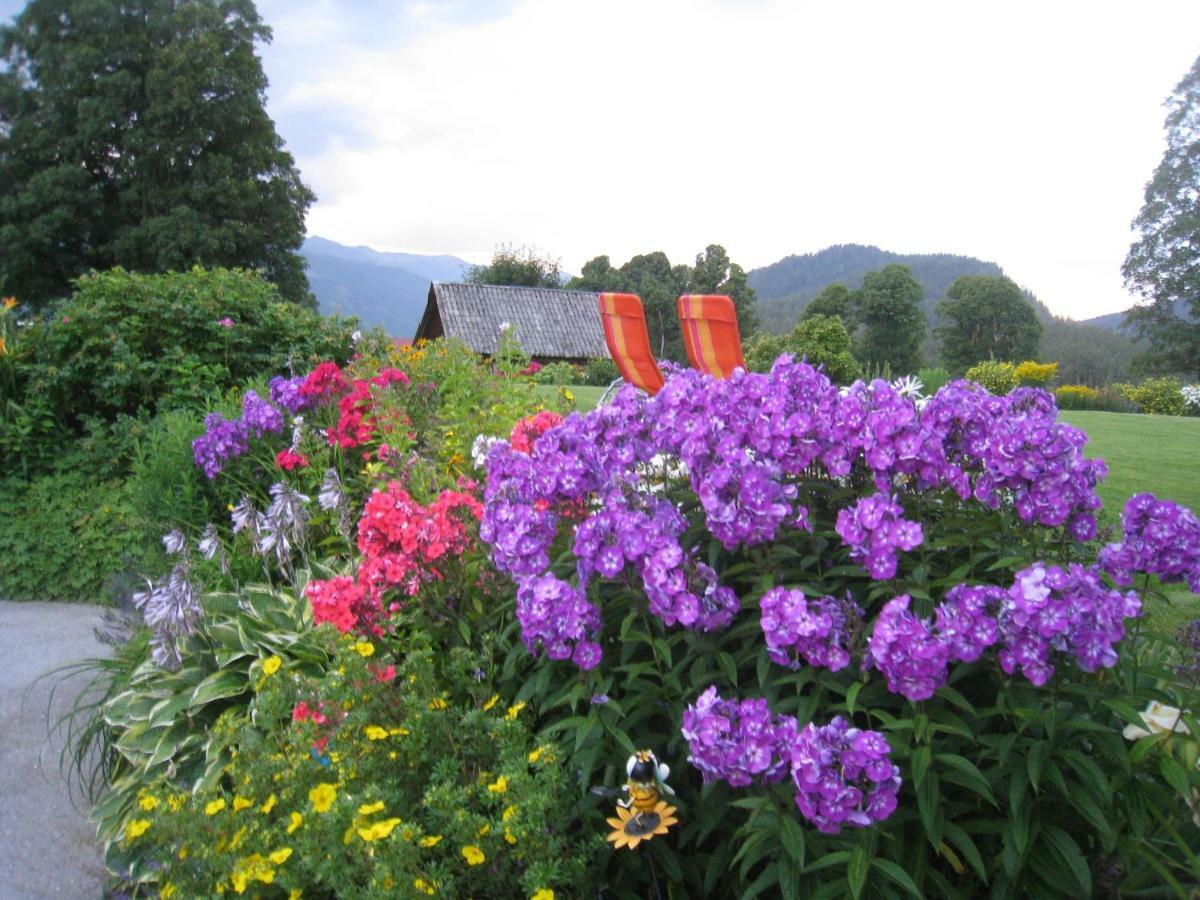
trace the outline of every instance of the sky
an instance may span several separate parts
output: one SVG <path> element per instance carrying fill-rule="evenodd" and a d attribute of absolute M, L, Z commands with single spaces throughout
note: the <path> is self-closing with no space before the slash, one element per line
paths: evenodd
<path fill-rule="evenodd" d="M 1082 319 L 1127 308 L 1133 301 L 1119 275 L 1146 184 L 1165 149 L 1163 102 L 1200 54 L 1200 2 L 826 2 L 767 0 L 396 0 L 257 0 L 275 39 L 260 50 L 270 85 L 267 108 L 317 200 L 307 216 L 308 233 L 383 250 L 453 255 L 485 263 L 498 245 L 529 246 L 573 272 L 600 253 L 619 265 L 633 255 L 663 249 L 674 262 L 688 262 L 709 243 L 720 243 L 746 270 L 838 243 L 864 243 L 903 253 L 961 253 L 993 261 L 1058 314 Z M 19 3 L 0 0 L 0 12 L 12 16 Z"/>

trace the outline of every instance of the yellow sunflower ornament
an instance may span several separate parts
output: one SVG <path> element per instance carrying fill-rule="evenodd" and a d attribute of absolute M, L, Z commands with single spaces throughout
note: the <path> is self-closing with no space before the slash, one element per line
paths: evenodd
<path fill-rule="evenodd" d="M 624 793 L 626 797 L 616 802 L 616 816 L 605 820 L 613 829 L 605 838 L 617 848 L 626 847 L 633 850 L 643 841 L 647 841 L 658 835 L 667 834 L 671 825 L 677 824 L 676 809 L 661 798 L 662 793 L 674 795 L 674 791 L 665 783 L 671 769 L 664 764 L 660 764 L 652 751 L 643 749 L 630 757 L 626 766 L 628 779 L 622 790 L 594 788 L 593 792 L 608 796 Z"/>

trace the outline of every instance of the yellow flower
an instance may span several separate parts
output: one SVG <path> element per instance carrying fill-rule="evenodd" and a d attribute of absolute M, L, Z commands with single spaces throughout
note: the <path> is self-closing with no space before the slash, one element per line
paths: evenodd
<path fill-rule="evenodd" d="M 483 705 L 482 710 L 484 711 L 488 711 L 495 706 L 499 699 L 499 694 L 495 694 Z"/>
<path fill-rule="evenodd" d="M 515 805 L 510 805 L 502 812 L 502 821 L 506 823 L 512 819 L 517 813 L 519 808 Z"/>
<path fill-rule="evenodd" d="M 421 878 L 418 878 L 413 881 L 413 886 L 416 890 L 432 896 L 436 893 L 436 885 L 428 882 Z"/>
<path fill-rule="evenodd" d="M 511 845 L 515 845 L 517 842 L 517 838 L 507 829 L 505 829 L 504 836 L 505 841 Z"/>
<path fill-rule="evenodd" d="M 366 737 L 370 740 L 374 741 L 383 740 L 387 738 L 389 734 L 387 730 L 379 726 L 373 725 L 367 725 L 364 730 Z"/>
<path fill-rule="evenodd" d="M 178 859 L 182 860 L 186 859 L 188 855 L 188 849 L 186 846 L 182 846 L 178 852 Z"/>
<path fill-rule="evenodd" d="M 279 865 L 287 861 L 293 853 L 292 847 L 284 847 L 271 853 L 268 857 L 272 863 Z"/>
<path fill-rule="evenodd" d="M 168 807 L 171 812 L 178 812 L 187 804 L 188 796 L 185 792 L 168 796 L 167 801 Z"/>
<path fill-rule="evenodd" d="M 527 705 L 525 701 L 518 701 L 517 703 L 509 707 L 506 713 L 506 719 L 512 720 L 516 718 L 518 715 Z"/>
<path fill-rule="evenodd" d="M 365 641 L 354 643 L 354 650 L 364 657 L 371 657 L 375 652 L 375 647 L 371 642 Z"/>
<path fill-rule="evenodd" d="M 493 793 L 500 794 L 507 792 L 507 781 L 506 777 L 502 775 L 494 782 L 487 786 L 488 791 Z"/>
<path fill-rule="evenodd" d="M 361 805 L 358 809 L 358 814 L 361 816 L 369 816 L 384 809 L 384 801 L 378 801 L 374 803 Z"/>
<path fill-rule="evenodd" d="M 483 837 L 490 833 L 490 824 L 486 823 L 478 829 L 477 833 L 477 837 Z"/>
<path fill-rule="evenodd" d="M 336 799 L 337 792 L 336 785 L 328 783 L 321 783 L 309 791 L 309 797 L 314 809 L 317 813 L 326 813 Z"/>
<path fill-rule="evenodd" d="M 401 727 L 388 729 L 387 734 L 391 736 L 406 736 L 411 733 L 408 729 Z"/>
<path fill-rule="evenodd" d="M 160 898 L 169 898 L 175 896 L 177 891 L 176 887 L 171 883 L 167 883 L 161 887 L 159 895 Z"/>
<path fill-rule="evenodd" d="M 486 859 L 485 855 L 478 847 L 471 845 L 466 845 L 461 850 L 461 854 L 469 866 L 474 866 L 483 863 Z"/>
<path fill-rule="evenodd" d="M 231 838 L 228 845 L 230 849 L 235 849 L 240 846 L 247 833 L 247 828 L 244 826 L 237 830 Z"/>
<path fill-rule="evenodd" d="M 260 808 L 260 812 L 264 814 L 269 814 L 275 806 L 277 801 L 276 795 L 272 793 Z"/>
<path fill-rule="evenodd" d="M 131 841 L 147 831 L 151 825 L 150 819 L 133 819 L 127 825 L 125 831 L 125 841 Z"/>
<path fill-rule="evenodd" d="M 373 824 L 365 828 L 358 828 L 357 832 L 364 841 L 372 841 L 388 837 L 393 830 L 402 820 L 398 818 L 390 818 Z"/>
<path fill-rule="evenodd" d="M 563 394 L 566 400 L 573 402 L 575 399 L 575 395 L 569 390 L 564 389 Z"/>
<path fill-rule="evenodd" d="M 668 834 L 670 826 L 679 823 L 675 816 L 676 808 L 660 800 L 651 811 L 640 812 L 635 809 L 626 809 L 618 805 L 616 809 L 616 817 L 605 819 L 614 830 L 605 837 L 607 841 L 614 843 L 616 850 L 625 847 L 636 849 L 640 842 L 650 840 L 656 835 Z"/>
<path fill-rule="evenodd" d="M 541 888 L 531 896 L 530 900 L 555 900 L 555 892 L 551 889 Z"/>
<path fill-rule="evenodd" d="M 281 667 L 282 661 L 280 657 L 276 655 L 272 655 L 263 661 L 262 668 L 265 675 L 269 676 L 275 673 Z"/>
<path fill-rule="evenodd" d="M 139 806 L 144 811 L 152 811 L 160 804 L 157 798 L 151 795 L 145 795 L 139 801 Z"/>
<path fill-rule="evenodd" d="M 18 305 L 18 302 L 14 296 L 10 296 L 3 299 L 3 305 L 6 310 L 10 310 L 14 308 Z"/>
<path fill-rule="evenodd" d="M 290 823 L 287 828 L 287 832 L 289 835 L 295 832 L 301 825 L 303 821 L 303 816 L 298 812 L 292 812 L 290 816 Z"/>
<path fill-rule="evenodd" d="M 419 841 L 419 845 L 424 848 L 430 848 L 435 846 L 443 839 L 443 835 L 432 835 L 423 837 Z"/>
<path fill-rule="evenodd" d="M 529 763 L 536 763 L 541 756 L 543 751 L 540 747 L 529 753 L 528 758 Z"/>
<path fill-rule="evenodd" d="M 233 811 L 236 812 L 254 805 L 253 799 L 235 796 L 232 805 Z"/>
<path fill-rule="evenodd" d="M 429 701 L 428 706 L 429 710 L 442 710 L 446 709 L 448 705 L 446 700 L 442 698 L 435 698 Z"/>
<path fill-rule="evenodd" d="M 225 799 L 221 797 L 207 803 L 204 810 L 206 815 L 211 816 L 216 814 L 224 809 L 226 805 Z"/>
<path fill-rule="evenodd" d="M 302 889 L 296 888 L 290 891 L 288 895 L 288 900 L 300 900 L 303 895 Z"/>

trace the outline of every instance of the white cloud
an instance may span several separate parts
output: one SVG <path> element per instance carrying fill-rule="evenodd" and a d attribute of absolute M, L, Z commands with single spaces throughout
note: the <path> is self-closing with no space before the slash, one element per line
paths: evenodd
<path fill-rule="evenodd" d="M 1163 150 L 1161 101 L 1195 59 L 1200 5 L 1166 2 L 1108 11 L 1095 4 L 924 4 L 815 4 L 610 0 L 604 4 L 525 0 L 501 18 L 472 22 L 437 16 L 437 4 L 425 3 L 413 31 L 366 40 L 326 20 L 338 4 L 293 7 L 285 27 L 276 26 L 275 54 L 288 54 L 291 33 L 332 35 L 330 52 L 314 54 L 311 40 L 296 49 L 310 56 L 303 76 L 273 85 L 272 108 L 288 119 L 330 111 L 355 118 L 357 131 L 297 160 L 320 199 L 309 215 L 309 231 L 349 243 L 485 259 L 499 242 L 533 245 L 559 256 L 570 271 L 601 252 L 620 260 L 658 248 L 681 262 L 715 241 L 748 268 L 838 242 L 865 242 L 904 252 L 961 252 L 994 260 L 1057 311 L 1083 318 L 1129 305 L 1118 275 L 1144 185 Z"/>

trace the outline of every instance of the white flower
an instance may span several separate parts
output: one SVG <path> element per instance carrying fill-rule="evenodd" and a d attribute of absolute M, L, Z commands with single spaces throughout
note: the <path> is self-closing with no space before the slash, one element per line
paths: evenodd
<path fill-rule="evenodd" d="M 481 434 L 476 436 L 471 447 L 471 456 L 474 467 L 482 469 L 485 466 L 488 455 L 492 447 L 498 444 L 508 443 L 504 438 L 485 435 Z"/>
<path fill-rule="evenodd" d="M 291 419 L 292 429 L 291 442 L 290 449 L 294 452 L 296 452 L 303 438 L 304 430 L 304 416 L 298 415 Z"/>
<path fill-rule="evenodd" d="M 162 542 L 167 553 L 173 555 L 183 552 L 186 545 L 186 539 L 182 532 L 178 529 L 174 529 L 162 537 Z"/>
<path fill-rule="evenodd" d="M 211 560 L 215 557 L 220 547 L 219 537 L 215 527 L 211 522 L 206 527 L 198 544 L 198 549 L 204 559 Z"/>
<path fill-rule="evenodd" d="M 501 333 L 506 332 L 512 328 L 511 323 L 507 321 L 500 322 L 499 329 Z"/>
<path fill-rule="evenodd" d="M 903 397 L 920 397 L 924 386 L 917 376 L 907 375 L 898 379 L 892 383 L 892 387 Z"/>
<path fill-rule="evenodd" d="M 1127 740 L 1135 740 L 1155 734 L 1168 733 L 1172 732 L 1184 734 L 1190 734 L 1188 727 L 1182 720 L 1181 710 L 1161 703 L 1153 700 L 1140 715 L 1149 730 L 1131 724 L 1125 727 L 1122 733 Z"/>
<path fill-rule="evenodd" d="M 360 330 L 355 330 L 351 335 L 352 344 L 356 346 L 360 342 L 362 338 L 362 334 Z"/>
<path fill-rule="evenodd" d="M 327 470 L 318 495 L 318 505 L 323 510 L 330 511 L 340 508 L 343 503 L 343 498 L 341 482 L 335 470 L 331 468 Z"/>

